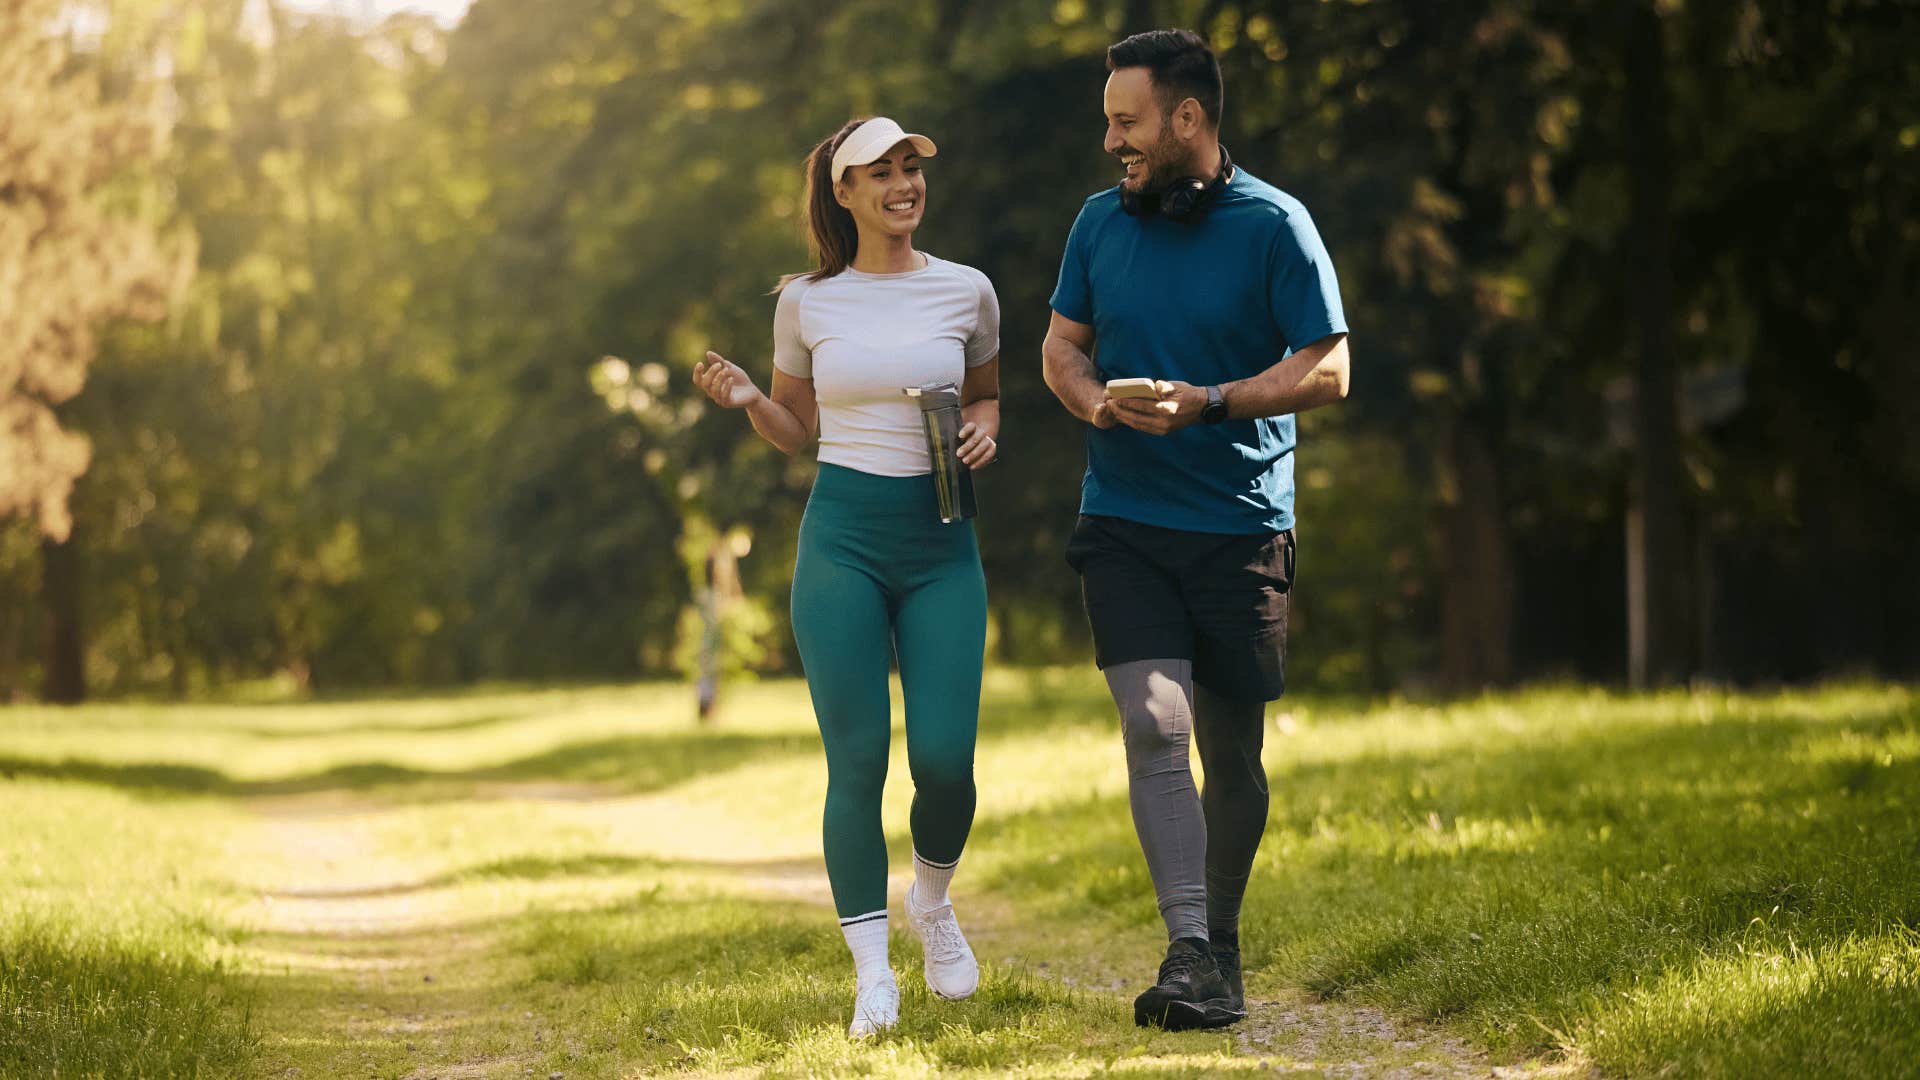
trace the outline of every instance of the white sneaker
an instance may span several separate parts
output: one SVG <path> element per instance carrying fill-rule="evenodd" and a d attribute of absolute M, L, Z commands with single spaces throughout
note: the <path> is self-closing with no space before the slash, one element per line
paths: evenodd
<path fill-rule="evenodd" d="M 894 1026 L 898 1020 L 900 996 L 897 984 L 890 976 L 884 981 L 877 982 L 858 990 L 854 1006 L 853 1018 L 848 1030 L 852 1038 L 866 1038 Z"/>
<path fill-rule="evenodd" d="M 926 984 L 937 995 L 950 1001 L 970 997 L 978 987 L 979 971 L 977 961 L 957 923 L 951 902 L 924 909 L 917 903 L 917 883 L 906 890 L 905 905 L 908 924 L 922 941 L 924 949 Z"/>

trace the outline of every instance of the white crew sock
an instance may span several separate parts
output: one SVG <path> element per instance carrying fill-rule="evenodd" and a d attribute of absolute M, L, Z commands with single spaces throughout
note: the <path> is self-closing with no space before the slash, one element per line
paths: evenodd
<path fill-rule="evenodd" d="M 862 989 L 881 981 L 891 981 L 893 977 L 888 961 L 888 916 L 885 910 L 841 920 L 840 925 L 855 962 L 858 986 Z"/>
<path fill-rule="evenodd" d="M 915 897 L 922 910 L 940 906 L 949 903 L 948 887 L 957 867 L 958 860 L 943 865 L 929 862 L 915 852 L 913 859 L 915 875 Z"/>

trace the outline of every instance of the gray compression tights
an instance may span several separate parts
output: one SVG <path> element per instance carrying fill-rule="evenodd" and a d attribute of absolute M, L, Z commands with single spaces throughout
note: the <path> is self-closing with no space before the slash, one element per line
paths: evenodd
<path fill-rule="evenodd" d="M 1268 815 L 1268 784 L 1261 757 L 1265 703 L 1228 700 L 1192 683 L 1192 662 L 1178 658 L 1119 663 L 1103 670 L 1121 717 L 1128 766 L 1131 811 L 1170 938 L 1197 937 L 1237 940 L 1240 904 Z M 1197 743 L 1205 775 L 1205 792 L 1197 792 L 1189 765 L 1189 733 Z"/>

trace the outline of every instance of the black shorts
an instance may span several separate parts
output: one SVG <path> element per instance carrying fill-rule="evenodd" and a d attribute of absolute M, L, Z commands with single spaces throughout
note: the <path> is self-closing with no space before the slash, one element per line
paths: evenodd
<path fill-rule="evenodd" d="M 1192 660 L 1195 681 L 1223 697 L 1246 701 L 1279 699 L 1284 690 L 1284 660 L 1289 591 L 1294 577 L 1295 545 L 1293 531 L 1251 535 L 1204 533 L 1162 528 L 1119 518 L 1081 515 L 1067 545 L 1067 562 L 1081 575 L 1084 602 L 1094 638 L 1096 663 L 1101 669 L 1131 661 L 1167 658 Z"/>

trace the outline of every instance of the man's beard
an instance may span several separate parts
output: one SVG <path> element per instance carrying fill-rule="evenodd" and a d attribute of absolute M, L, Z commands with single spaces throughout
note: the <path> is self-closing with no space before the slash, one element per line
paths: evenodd
<path fill-rule="evenodd" d="M 1145 170 L 1138 190 L 1140 194 L 1158 194 L 1168 188 L 1175 180 L 1192 175 L 1192 155 L 1171 130 L 1170 126 L 1164 127 L 1160 136 L 1146 153 Z"/>

